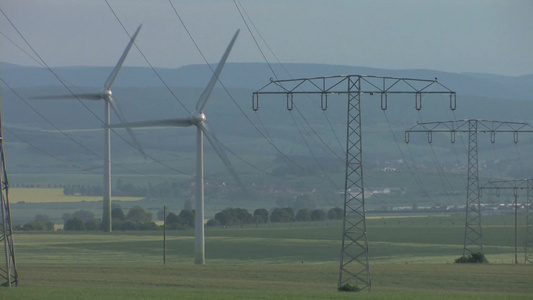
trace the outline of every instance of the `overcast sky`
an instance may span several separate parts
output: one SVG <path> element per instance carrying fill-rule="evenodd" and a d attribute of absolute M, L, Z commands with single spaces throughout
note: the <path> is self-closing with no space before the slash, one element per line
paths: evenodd
<path fill-rule="evenodd" d="M 338 64 L 393 69 L 431 69 L 453 72 L 480 72 L 515 76 L 533 73 L 533 0 L 458 0 L 442 1 L 402 0 L 375 0 L 325 1 L 307 0 L 275 1 L 227 0 L 189 1 L 171 0 L 178 14 L 167 0 L 108 0 L 109 4 L 130 34 L 142 23 L 143 27 L 137 39 L 137 45 L 150 63 L 158 67 L 177 67 L 205 62 L 179 20 L 177 13 L 210 63 L 216 63 L 236 30 L 242 29 L 228 62 L 264 62 L 260 48 L 269 62 L 292 62 Z M 104 0 L 0 0 L 0 8 L 49 66 L 110 66 L 115 64 L 128 41 L 128 36 Z M 35 56 L 3 14 L 0 14 L 0 61 L 24 65 L 36 65 Z M 124 65 L 133 66 L 147 66 L 148 64 L 137 49 L 132 50 Z M 247 24 L 258 42 L 259 47 L 255 44 Z M 246 19 L 247 25 L 242 19 L 237 6 Z"/>

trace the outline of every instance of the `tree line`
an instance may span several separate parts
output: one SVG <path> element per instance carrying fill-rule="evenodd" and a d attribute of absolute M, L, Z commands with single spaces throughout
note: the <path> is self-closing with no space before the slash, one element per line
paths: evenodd
<path fill-rule="evenodd" d="M 205 225 L 209 227 L 267 223 L 307 222 L 328 220 L 340 220 L 343 216 L 343 210 L 338 207 L 332 208 L 327 211 L 316 209 L 312 210 L 308 209 L 301 209 L 296 212 L 290 207 L 283 208 L 275 208 L 270 212 L 266 209 L 262 208 L 254 210 L 252 214 L 248 210 L 241 208 L 227 208 L 215 214 L 214 218 L 209 220 Z M 152 221 L 153 215 L 149 212 L 139 206 L 134 206 L 126 213 L 119 207 L 113 208 L 111 213 L 112 217 L 112 230 L 156 230 L 162 227 Z M 62 230 L 71 231 L 94 231 L 103 230 L 101 220 L 96 218 L 92 212 L 87 210 L 80 210 L 71 214 L 67 213 L 63 215 L 64 225 Z M 165 222 L 168 229 L 185 229 L 194 228 L 195 214 L 195 210 L 184 209 L 178 214 L 171 212 L 167 213 Z M 35 231 L 54 231 L 54 223 L 50 221 L 46 215 L 36 215 L 34 221 L 29 222 L 21 226 L 15 227 L 16 230 Z M 158 216 L 163 220 L 163 212 L 159 211 Z"/>

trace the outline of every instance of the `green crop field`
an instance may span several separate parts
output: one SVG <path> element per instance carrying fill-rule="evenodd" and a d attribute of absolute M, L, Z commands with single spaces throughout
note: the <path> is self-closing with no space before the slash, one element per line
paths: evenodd
<path fill-rule="evenodd" d="M 20 284 L 17 288 L 0 288 L 0 299 L 354 299 L 533 299 L 533 265 L 513 264 L 513 219 L 509 216 L 484 217 L 485 254 L 491 263 L 487 265 L 453 265 L 453 260 L 461 255 L 464 229 L 461 225 L 463 218 L 458 216 L 374 217 L 367 222 L 373 292 L 345 293 L 336 291 L 338 279 L 341 223 L 337 221 L 304 223 L 253 225 L 240 227 L 210 228 L 206 229 L 206 266 L 193 265 L 194 230 L 167 231 L 167 263 L 163 264 L 163 231 L 143 232 L 114 232 L 110 234 L 95 232 L 74 233 L 70 232 L 32 233 L 18 232 L 14 235 Z M 523 248 L 520 248 L 521 263 L 524 259 Z M 522 246 L 524 237 L 522 233 L 519 237 Z M 522 232 L 526 229 L 522 226 L 518 228 Z"/>

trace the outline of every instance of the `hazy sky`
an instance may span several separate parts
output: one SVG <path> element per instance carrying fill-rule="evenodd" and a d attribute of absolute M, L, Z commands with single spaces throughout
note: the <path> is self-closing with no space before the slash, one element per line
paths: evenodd
<path fill-rule="evenodd" d="M 250 19 L 248 23 L 268 61 L 338 64 L 393 69 L 432 69 L 454 72 L 480 72 L 507 75 L 533 74 L 533 0 L 452 0 L 448 1 L 428 0 L 371 0 L 329 1 L 306 0 L 276 1 L 226 0 L 188 1 L 170 0 L 210 64 L 217 62 L 235 31 L 240 28 L 241 32 L 228 62 L 265 62 L 237 8 Z M 35 50 L 51 67 L 76 65 L 113 66 L 128 42 L 128 37 L 104 0 L 0 0 L 0 7 Z M 130 34 L 142 23 L 143 27 L 136 44 L 152 65 L 159 67 L 176 67 L 204 62 L 168 0 L 107 0 Z M 35 56 L 2 14 L 0 14 L 0 61 L 24 65 L 37 65 L 25 52 Z M 124 65 L 143 66 L 148 65 L 137 49 L 133 49 Z"/>

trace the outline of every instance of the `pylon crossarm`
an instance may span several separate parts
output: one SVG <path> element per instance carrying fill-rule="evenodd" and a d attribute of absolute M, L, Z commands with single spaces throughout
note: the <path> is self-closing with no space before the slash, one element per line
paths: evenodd
<path fill-rule="evenodd" d="M 446 94 L 455 95 L 455 93 L 440 83 L 436 80 L 430 80 L 406 78 L 387 77 L 364 75 L 342 75 L 338 76 L 330 76 L 306 78 L 274 80 L 272 78 L 271 81 L 261 88 L 252 94 L 256 97 L 261 94 L 283 94 L 287 93 L 300 94 L 344 94 L 349 92 L 342 83 L 349 81 L 351 88 L 360 83 L 362 86 L 356 90 L 361 93 L 417 94 L 415 93 L 430 94 Z"/>

